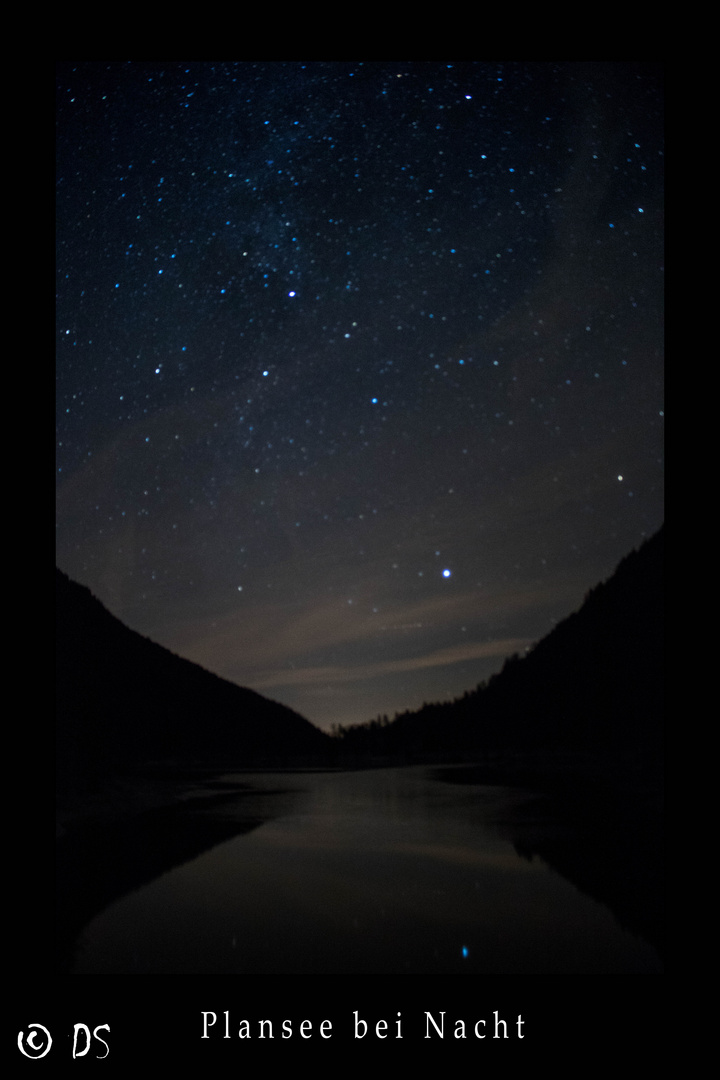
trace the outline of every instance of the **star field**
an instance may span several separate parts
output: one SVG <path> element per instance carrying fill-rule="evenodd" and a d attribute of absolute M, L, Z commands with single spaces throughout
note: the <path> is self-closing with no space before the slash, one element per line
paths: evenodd
<path fill-rule="evenodd" d="M 223 676 L 287 704 L 326 729 L 461 694 L 541 637 L 663 521 L 663 110 L 661 74 L 655 65 L 611 62 L 295 62 L 62 62 L 57 73 L 57 562 L 131 627 Z"/>

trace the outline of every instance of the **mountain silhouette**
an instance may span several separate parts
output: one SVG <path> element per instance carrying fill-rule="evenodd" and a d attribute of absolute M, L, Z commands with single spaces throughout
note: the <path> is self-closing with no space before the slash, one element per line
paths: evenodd
<path fill-rule="evenodd" d="M 664 952 L 664 721 L 663 575 L 664 529 L 622 560 L 611 577 L 588 592 L 580 609 L 562 621 L 524 657 L 511 656 L 496 676 L 451 702 L 428 704 L 417 710 L 337 731 L 340 761 L 373 764 L 446 763 L 433 774 L 448 783 L 509 785 L 532 792 L 524 821 L 515 818 L 506 830 L 518 853 L 527 859 L 537 858 L 612 911 L 620 926 L 651 943 L 662 958 Z"/>
<path fill-rule="evenodd" d="M 151 762 L 165 762 L 175 766 L 209 764 L 232 768 L 310 764 L 321 760 L 331 739 L 299 714 L 248 689 L 233 684 L 176 655 L 125 626 L 84 587 L 56 569 L 56 744 L 59 799 L 70 798 L 78 789 L 100 783 L 108 775 L 131 772 Z"/>
<path fill-rule="evenodd" d="M 663 528 L 620 562 L 612 576 L 588 592 L 580 609 L 562 621 L 524 656 L 508 657 L 500 673 L 454 701 L 424 705 L 421 709 L 397 714 L 393 721 L 379 720 L 337 731 L 346 755 L 411 761 L 476 760 L 499 754 L 523 756 L 525 763 L 565 753 L 612 761 L 661 763 L 663 752 L 663 572 L 664 532 Z"/>
<path fill-rule="evenodd" d="M 338 765 L 345 768 L 419 763 L 436 764 L 435 778 L 452 783 L 518 785 L 533 793 L 524 818 L 507 823 L 508 836 L 522 857 L 540 859 L 611 910 L 622 925 L 664 952 L 662 767 L 663 757 L 663 535 L 663 529 L 620 563 L 613 575 L 588 593 L 581 608 L 561 622 L 523 657 L 509 657 L 500 673 L 458 699 L 343 729 L 333 739 L 291 710 L 207 672 L 125 627 L 86 589 L 57 570 L 57 738 L 59 833 L 56 849 L 57 953 L 59 971 L 70 971 L 80 931 L 109 902 L 218 843 L 259 826 L 266 811 L 236 784 L 215 795 L 210 777 L 227 770 Z M 177 797 L 198 779 L 202 797 Z M 221 813 L 227 799 L 234 810 Z"/>

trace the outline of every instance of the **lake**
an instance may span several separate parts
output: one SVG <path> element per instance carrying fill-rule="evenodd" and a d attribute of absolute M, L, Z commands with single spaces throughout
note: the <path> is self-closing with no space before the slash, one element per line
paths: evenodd
<path fill-rule="evenodd" d="M 194 812 L 237 823 L 239 833 L 111 904 L 87 925 L 80 937 L 72 971 L 77 974 L 311 974 L 550 974 L 663 973 L 663 964 L 651 944 L 623 929 L 609 908 L 581 891 L 528 849 L 528 838 L 550 831 L 560 834 L 567 824 L 551 820 L 529 793 L 499 786 L 445 783 L 424 766 L 346 772 L 229 773 L 187 790 Z"/>

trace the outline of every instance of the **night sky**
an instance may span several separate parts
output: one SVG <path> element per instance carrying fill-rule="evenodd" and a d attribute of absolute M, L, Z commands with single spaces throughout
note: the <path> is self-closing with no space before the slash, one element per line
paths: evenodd
<path fill-rule="evenodd" d="M 646 63 L 386 61 L 188 62 L 64 62 L 57 68 L 57 518 L 57 564 L 132 628 L 226 678 L 289 705 L 326 730 L 460 695 L 542 638 L 663 521 L 663 98 L 661 69 Z"/>

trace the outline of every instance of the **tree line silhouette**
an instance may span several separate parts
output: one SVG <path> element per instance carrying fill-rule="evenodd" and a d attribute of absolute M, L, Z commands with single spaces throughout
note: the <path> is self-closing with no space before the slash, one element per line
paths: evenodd
<path fill-rule="evenodd" d="M 500 672 L 451 701 L 426 703 L 420 708 L 350 726 L 334 725 L 330 736 L 290 709 L 228 682 L 126 628 L 85 588 L 56 571 L 57 631 L 57 754 L 59 787 L 151 760 L 168 759 L 178 763 L 212 762 L 234 767 L 310 764 L 349 767 L 368 764 L 464 761 L 508 755 L 572 753 L 659 762 L 663 752 L 663 528 L 623 560 L 609 579 L 589 591 L 580 610 L 562 621 L 524 656 L 508 656 Z"/>
<path fill-rule="evenodd" d="M 384 714 L 364 724 L 333 727 L 339 760 L 368 759 L 401 762 L 467 760 L 501 754 L 572 753 L 660 763 L 663 752 L 663 577 L 664 528 L 621 561 L 611 578 L 588 591 L 580 610 L 566 618 L 522 657 L 516 653 L 507 658 L 500 672 L 449 702 L 426 703 L 419 709 L 396 713 L 392 721 Z"/>

